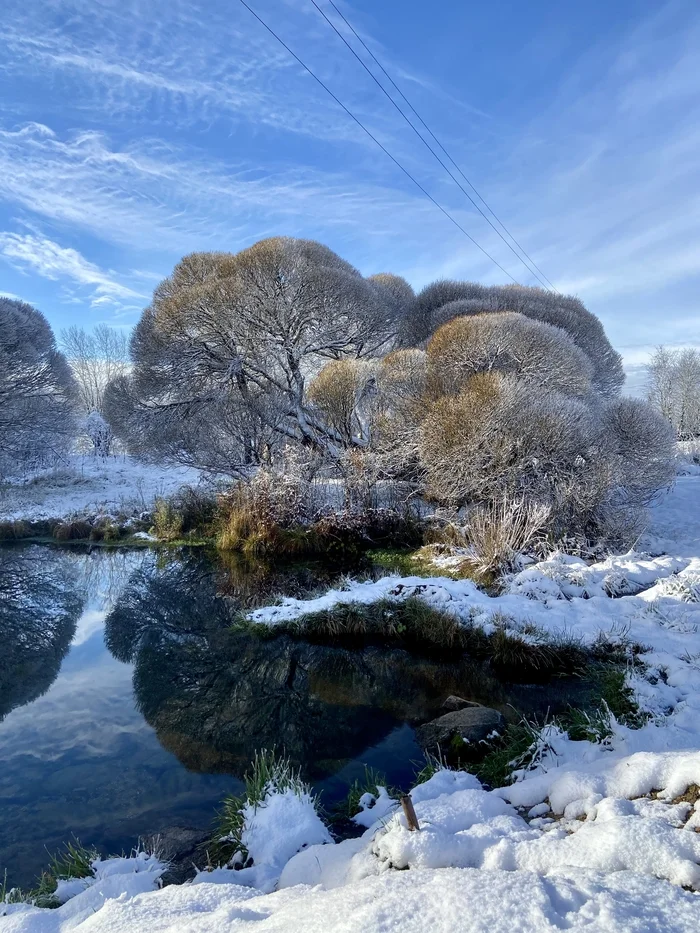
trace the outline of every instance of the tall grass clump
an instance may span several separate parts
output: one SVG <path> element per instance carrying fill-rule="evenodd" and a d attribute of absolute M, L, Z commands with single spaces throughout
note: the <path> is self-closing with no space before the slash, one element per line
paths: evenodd
<path fill-rule="evenodd" d="M 61 522 L 56 525 L 53 530 L 53 535 L 54 539 L 61 542 L 66 541 L 88 540 L 92 532 L 92 526 L 86 521 L 78 519 L 70 521 Z"/>
<path fill-rule="evenodd" d="M 182 535 L 183 527 L 183 517 L 171 500 L 160 497 L 156 499 L 153 515 L 153 524 L 152 533 L 161 540 L 166 541 L 171 541 L 179 539 Z"/>
<path fill-rule="evenodd" d="M 284 794 L 291 790 L 296 796 L 311 795 L 311 787 L 301 779 L 299 771 L 292 766 L 290 759 L 273 750 L 262 749 L 256 753 L 251 767 L 244 775 L 244 791 L 242 795 L 230 795 L 225 798 L 219 811 L 211 838 L 205 845 L 207 858 L 210 865 L 241 867 L 249 862 L 250 857 L 243 839 L 246 823 L 245 812 L 263 806 L 267 797 L 274 794 Z"/>
<path fill-rule="evenodd" d="M 518 556 L 535 542 L 545 529 L 551 512 L 551 507 L 522 498 L 512 499 L 505 497 L 476 508 L 470 513 L 465 533 L 472 560 L 480 574 L 504 573 L 516 568 Z"/>
<path fill-rule="evenodd" d="M 168 498 L 160 497 L 156 499 L 154 508 L 152 533 L 161 540 L 170 542 L 186 538 L 202 538 L 211 537 L 213 533 L 212 529 L 217 509 L 216 499 L 212 495 L 190 486 L 183 486 L 178 492 Z"/>
<path fill-rule="evenodd" d="M 251 480 L 239 482 L 229 491 L 219 497 L 215 527 L 216 546 L 223 551 L 238 551 L 248 558 L 261 559 L 274 555 L 277 559 L 298 560 L 306 558 L 321 558 L 329 560 L 352 560 L 376 543 L 413 544 L 420 540 L 421 530 L 412 513 L 382 508 L 343 508 L 333 510 L 327 507 L 319 507 L 312 483 L 295 473 L 286 474 L 260 469 Z"/>
<path fill-rule="evenodd" d="M 240 551 L 249 557 L 262 557 L 278 549 L 287 530 L 305 525 L 309 522 L 311 508 L 309 484 L 294 475 L 277 473 L 260 469 L 251 480 L 237 483 L 230 491 L 219 497 L 216 525 L 216 541 L 218 549 L 230 551 Z M 297 540 L 297 551 L 303 551 L 302 540 Z M 294 540 L 287 540 L 286 545 L 294 550 Z"/>
<path fill-rule="evenodd" d="M 0 541 L 6 541 L 19 540 L 30 536 L 32 532 L 31 526 L 28 523 L 21 520 L 15 520 L 13 521 L 4 521 L 0 522 Z"/>

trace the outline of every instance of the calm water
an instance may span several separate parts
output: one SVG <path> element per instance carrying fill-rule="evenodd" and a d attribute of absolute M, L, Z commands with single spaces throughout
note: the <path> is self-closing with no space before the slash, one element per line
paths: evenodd
<path fill-rule="evenodd" d="M 215 566 L 198 552 L 164 556 L 148 551 L 79 550 L 35 546 L 0 550 L 0 874 L 6 867 L 10 884 L 28 885 L 47 863 L 48 855 L 73 835 L 109 853 L 131 848 L 140 834 L 162 831 L 177 824 L 207 828 L 224 794 L 240 789 L 240 779 L 258 748 L 283 747 L 330 806 L 369 765 L 382 771 L 391 783 L 407 785 L 421 756 L 410 725 L 439 714 L 442 701 L 450 692 L 493 705 L 515 716 L 512 707 L 543 712 L 552 700 L 551 691 L 503 685 L 470 664 L 413 657 L 403 651 L 369 647 L 354 651 L 308 644 L 285 637 L 265 638 L 230 631 L 231 614 L 239 607 L 258 604 L 277 592 L 299 596 L 333 580 L 326 570 L 299 568 L 281 574 L 259 565 Z"/>

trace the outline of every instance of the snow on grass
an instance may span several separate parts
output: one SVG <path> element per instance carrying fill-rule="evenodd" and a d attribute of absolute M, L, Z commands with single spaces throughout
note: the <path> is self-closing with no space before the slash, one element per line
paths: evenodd
<path fill-rule="evenodd" d="M 386 787 L 377 784 L 377 794 L 367 792 L 360 797 L 359 802 L 360 811 L 350 818 L 355 824 L 367 828 L 382 820 L 398 806 L 398 801 L 390 795 Z"/>
<path fill-rule="evenodd" d="M 93 515 L 137 514 L 151 509 L 156 497 L 170 495 L 184 485 L 197 485 L 201 477 L 201 472 L 193 468 L 147 464 L 132 457 L 121 455 L 104 458 L 74 454 L 61 468 L 41 471 L 0 484 L 0 521 L 35 520 Z"/>
<path fill-rule="evenodd" d="M 228 796 L 224 801 L 212 842 L 208 849 L 209 867 L 195 876 L 195 883 L 232 883 L 270 891 L 274 889 L 284 866 L 296 853 L 307 847 L 332 843 L 332 837 L 317 813 L 317 803 L 309 785 L 303 782 L 288 758 L 272 750 L 262 749 L 256 755 L 251 767 L 244 776 L 245 797 Z"/>
<path fill-rule="evenodd" d="M 314 799 L 307 790 L 290 787 L 281 792 L 271 788 L 266 791 L 262 801 L 256 804 L 246 803 L 242 810 L 244 828 L 240 838 L 253 865 L 240 869 L 222 867 L 209 871 L 198 872 L 193 883 L 229 883 L 253 887 L 263 891 L 273 891 L 285 865 L 297 852 L 309 846 L 320 846 L 334 842 L 328 830 L 317 814 Z"/>
<path fill-rule="evenodd" d="M 652 525 L 644 545 L 674 535 L 680 543 L 677 551 L 672 548 L 666 553 L 631 552 L 589 564 L 579 558 L 556 554 L 512 576 L 503 595 L 492 597 L 480 590 L 471 580 L 456 580 L 445 577 L 388 576 L 372 582 L 347 581 L 342 588 L 331 590 L 314 600 L 283 599 L 280 604 L 255 610 L 247 616 L 251 621 L 274 626 L 341 604 L 367 604 L 382 599 L 402 600 L 413 596 L 466 622 L 480 624 L 487 632 L 493 629 L 493 620 L 507 620 L 508 628 L 526 639 L 533 631 L 541 638 L 566 636 L 591 646 L 603 637 L 610 643 L 637 645 L 642 668 L 630 669 L 626 678 L 642 711 L 651 716 L 651 722 L 637 731 L 615 723 L 611 740 L 603 747 L 586 742 L 567 746 L 569 755 L 632 754 L 636 752 L 700 748 L 700 602 L 696 600 L 700 575 L 700 477 L 679 477 L 676 488 L 654 508 Z M 550 763 L 559 767 L 565 764 L 564 751 L 549 754 Z"/>
<path fill-rule="evenodd" d="M 496 793 L 485 791 L 472 775 L 441 771 L 412 791 L 420 832 L 410 832 L 400 811 L 368 829 L 360 839 L 308 847 L 288 860 L 276 893 L 224 882 L 243 872 L 199 878 L 200 883 L 153 892 L 135 876 L 122 875 L 121 891 L 109 886 L 116 874 L 80 893 L 54 912 L 12 904 L 0 928 L 5 933 L 61 933 L 70 929 L 94 933 L 124 933 L 135 930 L 223 933 L 232 929 L 284 933 L 342 931 L 482 931 L 486 933 L 588 929 L 608 933 L 637 930 L 696 931 L 700 920 L 700 897 L 691 890 L 700 887 L 700 835 L 689 826 L 695 812 L 693 804 L 649 797 L 633 800 L 615 796 L 589 798 L 584 809 L 559 820 L 536 818 L 530 825 L 521 813 Z M 697 774 L 697 764 L 677 758 L 674 763 L 632 763 L 631 770 L 646 780 L 661 781 L 667 797 Z M 606 790 L 625 793 L 639 787 L 610 785 Z M 285 825 L 283 816 L 273 833 L 280 839 Z"/>
<path fill-rule="evenodd" d="M 12 929 L 45 930 L 63 930 L 77 926 L 99 911 L 105 902 L 113 898 L 127 899 L 146 892 L 155 890 L 159 885 L 159 879 L 168 866 L 152 854 L 137 852 L 130 856 L 92 860 L 91 874 L 86 877 L 58 879 L 54 898 L 62 904 L 58 909 L 38 908 L 23 901 L 4 903 L 0 900 L 0 930 Z M 57 922 L 53 923 L 43 921 L 55 917 Z"/>

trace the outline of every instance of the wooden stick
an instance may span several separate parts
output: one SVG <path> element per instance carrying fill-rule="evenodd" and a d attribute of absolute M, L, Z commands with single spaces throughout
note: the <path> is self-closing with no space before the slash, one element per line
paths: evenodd
<path fill-rule="evenodd" d="M 413 803 L 410 795 L 402 795 L 400 800 L 406 819 L 409 831 L 420 831 L 420 827 Z"/>

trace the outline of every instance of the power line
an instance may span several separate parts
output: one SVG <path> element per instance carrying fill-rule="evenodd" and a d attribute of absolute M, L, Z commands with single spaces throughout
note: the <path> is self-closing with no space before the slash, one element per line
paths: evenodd
<path fill-rule="evenodd" d="M 365 133 L 419 189 L 470 241 L 510 279 L 516 284 L 520 284 L 503 266 L 480 245 L 462 226 L 414 177 L 349 109 L 312 70 L 256 12 L 245 0 L 238 0 L 255 18 L 286 50 L 328 94 Z"/>
<path fill-rule="evenodd" d="M 545 289 L 550 290 L 542 277 L 523 259 L 493 223 L 436 152 L 393 98 L 337 27 L 315 0 L 310 1 L 324 19 L 328 23 L 398 112 L 425 146 L 481 215 L 516 257 L 525 267 L 530 274 L 534 276 Z"/>
<path fill-rule="evenodd" d="M 521 257 L 464 188 L 385 88 L 315 0 L 310 0 L 318 11 L 334 30 L 426 146 L 479 212 L 527 269 L 547 289 L 549 285 L 557 293 L 556 288 L 494 212 L 445 147 L 436 136 L 372 51 L 338 7 L 333 0 L 327 0 L 338 15 L 357 39 L 394 88 L 453 166 L 503 230 L 518 248 L 525 258 Z"/>

